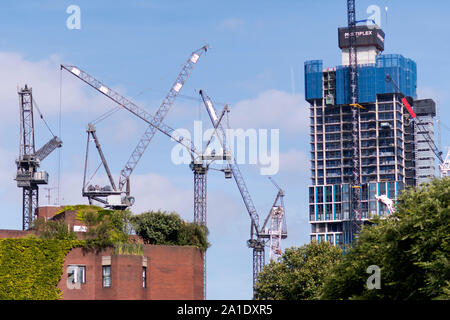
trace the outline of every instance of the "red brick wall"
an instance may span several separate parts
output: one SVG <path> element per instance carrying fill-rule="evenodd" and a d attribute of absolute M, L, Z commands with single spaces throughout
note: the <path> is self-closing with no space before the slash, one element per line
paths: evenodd
<path fill-rule="evenodd" d="M 52 220 L 59 221 L 64 221 L 68 226 L 69 230 L 75 231 L 74 230 L 74 226 L 85 226 L 85 224 L 77 219 L 77 212 L 72 210 L 68 210 L 70 211 L 65 211 L 59 214 L 52 219 Z"/>
<path fill-rule="evenodd" d="M 0 238 L 22 238 L 34 233 L 32 231 L 12 230 L 4 229 L 0 229 Z"/>
<path fill-rule="evenodd" d="M 48 219 L 54 216 L 56 212 L 60 211 L 62 208 L 58 206 L 40 206 L 42 207 L 38 207 L 36 210 L 37 217 L 43 217 L 46 219 Z"/>
<path fill-rule="evenodd" d="M 173 300 L 180 299 L 190 300 L 203 299 L 203 256 L 200 250 L 192 247 L 144 245 L 143 255 L 114 255 L 112 248 L 98 252 L 87 252 L 81 248 L 72 249 L 67 256 L 64 265 L 63 274 L 58 286 L 63 291 L 63 299 L 86 299 L 109 300 L 119 299 L 123 300 L 130 299 L 134 300 L 147 299 L 158 300 L 169 299 Z M 68 289 L 67 284 L 67 268 L 69 264 L 86 265 L 86 283 L 81 285 L 81 289 Z M 102 256 L 111 256 L 111 288 L 103 288 L 102 282 Z M 147 258 L 147 288 L 142 288 L 142 274 L 143 256 Z"/>

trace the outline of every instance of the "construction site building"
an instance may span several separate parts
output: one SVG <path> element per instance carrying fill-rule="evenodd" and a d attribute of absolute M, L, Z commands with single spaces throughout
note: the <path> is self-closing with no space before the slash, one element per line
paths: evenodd
<path fill-rule="evenodd" d="M 425 122 L 427 133 L 433 136 L 434 132 L 435 103 L 431 99 L 417 100 L 417 67 L 414 61 L 399 54 L 383 54 L 385 34 L 380 27 L 363 25 L 356 28 L 358 72 L 358 106 L 350 106 L 349 87 L 349 28 L 338 28 L 339 46 L 342 51 L 342 65 L 324 69 L 322 60 L 313 60 L 304 62 L 305 80 L 305 98 L 310 106 L 310 132 L 311 184 L 309 188 L 309 219 L 311 226 L 310 240 L 327 241 L 336 245 L 344 245 L 352 242 L 352 234 L 346 234 L 344 222 L 349 221 L 352 208 L 352 132 L 352 108 L 360 107 L 358 127 L 361 204 L 361 219 L 363 223 L 373 216 L 386 214 L 388 210 L 384 204 L 377 201 L 374 196 L 385 195 L 396 202 L 400 192 L 408 186 L 413 186 L 433 177 L 435 169 L 433 152 L 425 141 L 424 132 L 417 131 L 401 101 L 402 96 L 410 97 L 418 118 Z M 399 88 L 399 93 L 391 82 L 385 81 L 388 75 Z"/>

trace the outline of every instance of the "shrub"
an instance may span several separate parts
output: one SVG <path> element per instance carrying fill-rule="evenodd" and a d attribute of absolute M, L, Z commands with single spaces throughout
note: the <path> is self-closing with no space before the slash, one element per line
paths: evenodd
<path fill-rule="evenodd" d="M 207 231 L 206 227 L 202 227 L 193 223 L 187 223 L 182 220 L 179 215 L 173 212 L 170 213 L 158 211 L 156 212 L 150 211 L 132 217 L 131 221 L 136 232 L 144 241 L 144 242 L 149 244 L 172 245 L 186 245 L 195 246 L 205 251 L 209 245 L 207 241 Z"/>
<path fill-rule="evenodd" d="M 38 231 L 38 237 L 42 239 L 70 240 L 75 240 L 76 236 L 74 232 L 68 228 L 68 225 L 63 221 L 58 221 L 46 220 L 41 217 L 33 221 L 32 229 Z"/>

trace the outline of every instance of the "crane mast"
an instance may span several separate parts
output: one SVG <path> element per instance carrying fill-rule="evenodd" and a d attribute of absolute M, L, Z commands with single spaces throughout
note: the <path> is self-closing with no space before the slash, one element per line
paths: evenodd
<path fill-rule="evenodd" d="M 226 178 L 231 178 L 231 174 L 235 181 L 247 210 L 251 221 L 250 232 L 250 238 L 247 242 L 248 247 L 253 249 L 253 288 L 255 285 L 259 274 L 262 270 L 265 264 L 265 247 L 266 243 L 265 238 L 270 238 L 271 242 L 270 249 L 271 249 L 270 256 L 274 258 L 281 253 L 281 248 L 280 243 L 275 238 L 280 234 L 280 240 L 286 238 L 287 234 L 284 221 L 284 204 L 281 206 L 276 206 L 277 201 L 284 196 L 284 192 L 274 183 L 277 187 L 279 191 L 274 203 L 264 224 L 261 229 L 259 223 L 259 216 L 253 202 L 241 172 L 235 158 L 231 156 L 231 151 L 227 149 L 225 142 L 226 140 L 226 132 L 220 121 L 223 115 L 219 119 L 217 111 L 208 95 L 202 90 L 199 91 L 213 126 L 219 130 L 218 138 L 226 155 L 227 164 L 224 170 Z M 270 217 L 272 217 L 270 231 L 265 227 Z M 276 230 L 280 230 L 279 234 Z"/>
<path fill-rule="evenodd" d="M 350 221 L 346 223 L 347 228 L 348 243 L 352 242 L 354 237 L 359 231 L 361 223 L 361 204 L 360 200 L 361 192 L 360 166 L 359 143 L 359 116 L 360 110 L 357 106 L 358 100 L 358 74 L 357 51 L 356 24 L 356 17 L 355 0 L 347 0 L 347 13 L 349 33 L 349 88 L 350 106 L 353 106 L 352 111 L 352 180 L 351 197 L 352 201 Z"/>

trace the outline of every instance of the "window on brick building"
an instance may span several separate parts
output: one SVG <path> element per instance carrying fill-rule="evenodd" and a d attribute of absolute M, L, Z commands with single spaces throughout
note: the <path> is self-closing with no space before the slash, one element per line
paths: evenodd
<path fill-rule="evenodd" d="M 147 287 L 147 269 L 146 267 L 142 267 L 142 287 L 145 288 Z"/>
<path fill-rule="evenodd" d="M 111 287 L 111 266 L 109 265 L 104 265 L 102 268 L 102 280 L 103 286 L 104 288 Z"/>
<path fill-rule="evenodd" d="M 68 278 L 69 282 L 74 283 L 85 283 L 86 281 L 86 267 L 81 265 L 69 265 L 68 268 Z"/>

